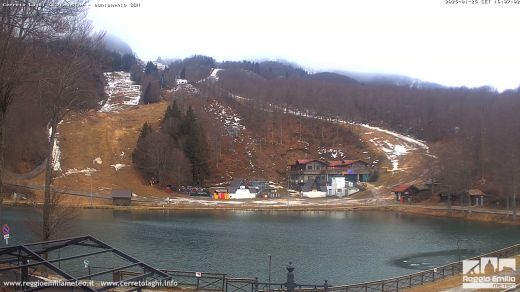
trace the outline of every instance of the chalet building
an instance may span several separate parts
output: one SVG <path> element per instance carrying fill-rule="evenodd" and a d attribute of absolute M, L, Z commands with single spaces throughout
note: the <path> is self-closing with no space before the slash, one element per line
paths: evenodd
<path fill-rule="evenodd" d="M 326 180 L 326 176 L 328 164 L 326 161 L 316 160 L 298 160 L 293 164 L 289 164 L 289 179 L 291 185 L 298 185 L 302 186 L 310 181 L 318 180 L 318 184 L 320 181 L 325 182 Z"/>
<path fill-rule="evenodd" d="M 166 65 L 159 62 L 153 61 L 152 63 L 156 66 L 158 70 L 163 71 L 168 67 Z"/>
<path fill-rule="evenodd" d="M 395 194 L 396 200 L 402 203 L 405 202 L 411 202 L 416 196 L 419 192 L 419 189 L 413 185 L 407 184 L 401 184 L 393 187 L 391 191 Z"/>
<path fill-rule="evenodd" d="M 128 206 L 131 204 L 132 192 L 131 190 L 123 189 L 116 189 L 112 190 L 112 197 L 113 205 L 122 206 Z"/>
<path fill-rule="evenodd" d="M 360 189 L 355 186 L 353 182 L 349 181 L 343 176 L 329 176 L 327 184 L 327 196 L 333 196 L 342 197 L 349 196 L 360 191 Z"/>
<path fill-rule="evenodd" d="M 347 181 L 352 182 L 367 182 L 369 177 L 370 171 L 367 163 L 361 160 L 342 160 L 340 161 L 328 161 L 329 166 L 328 169 L 329 176 L 344 176 Z"/>
<path fill-rule="evenodd" d="M 331 178 L 336 177 L 344 177 L 346 182 L 356 183 L 357 182 L 367 182 L 370 172 L 368 164 L 361 160 L 346 160 L 334 161 L 312 160 L 296 160 L 294 164 L 289 164 L 289 183 L 293 186 L 302 186 L 310 180 L 316 180 L 323 185 L 331 182 Z"/>

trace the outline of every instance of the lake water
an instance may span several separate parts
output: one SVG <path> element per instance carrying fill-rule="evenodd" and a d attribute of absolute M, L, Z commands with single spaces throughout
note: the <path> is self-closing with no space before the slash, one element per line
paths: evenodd
<path fill-rule="evenodd" d="M 157 268 L 225 273 L 235 277 L 256 277 L 266 281 L 268 272 L 268 254 L 272 256 L 272 282 L 284 282 L 286 273 L 285 267 L 291 260 L 295 268 L 296 281 L 305 284 L 323 283 L 326 278 L 333 285 L 380 279 L 409 273 L 458 260 L 459 252 L 463 258 L 510 245 L 520 241 L 520 228 L 510 225 L 502 225 L 441 218 L 415 216 L 389 212 L 364 212 L 358 211 L 336 212 L 262 212 L 240 211 L 144 211 L 80 210 L 77 218 L 63 236 L 92 235 L 121 250 Z M 38 240 L 33 227 L 39 225 L 39 217 L 33 208 L 3 208 L 1 221 L 10 225 L 12 230 L 9 245 Z"/>

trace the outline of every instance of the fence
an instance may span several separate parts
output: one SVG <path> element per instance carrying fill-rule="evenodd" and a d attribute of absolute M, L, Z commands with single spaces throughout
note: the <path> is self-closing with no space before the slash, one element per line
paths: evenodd
<path fill-rule="evenodd" d="M 325 280 L 323 284 L 313 285 L 295 283 L 293 273 L 294 267 L 288 266 L 287 283 L 269 283 L 259 282 L 257 278 L 235 278 L 227 277 L 226 274 L 210 273 L 202 273 L 168 270 L 160 270 L 171 276 L 178 284 L 179 288 L 208 291 L 241 292 L 287 291 L 315 291 L 324 292 L 335 291 L 356 292 L 379 291 L 386 292 L 399 291 L 443 279 L 448 277 L 460 275 L 462 272 L 462 262 L 459 261 L 427 270 L 398 277 L 368 282 L 353 284 L 334 286 L 329 286 L 328 282 Z M 512 246 L 485 254 L 470 259 L 477 259 L 481 257 L 498 257 L 502 258 L 515 256 L 520 254 L 520 243 Z M 136 274 L 132 272 L 119 271 L 117 277 L 122 280 L 126 276 L 131 276 Z"/>

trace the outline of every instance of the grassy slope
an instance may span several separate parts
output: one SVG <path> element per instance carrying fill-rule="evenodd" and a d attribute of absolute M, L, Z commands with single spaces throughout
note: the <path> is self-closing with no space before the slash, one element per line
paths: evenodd
<path fill-rule="evenodd" d="M 59 144 L 61 152 L 61 167 L 63 171 L 74 168 L 79 169 L 94 168 L 98 171 L 93 173 L 92 178 L 83 174 L 73 174 L 55 179 L 55 187 L 75 191 L 90 192 L 92 182 L 93 191 L 109 195 L 111 188 L 128 188 L 141 195 L 163 193 L 145 184 L 136 170 L 132 167 L 131 154 L 136 143 L 139 132 L 144 122 L 149 122 L 156 126 L 158 122 L 162 117 L 167 106 L 165 101 L 157 104 L 143 105 L 118 113 L 106 113 L 90 112 L 85 115 L 72 115 L 61 124 L 58 131 L 60 135 Z M 37 184 L 43 184 L 43 173 L 26 183 Z M 127 166 L 116 172 L 113 166 L 110 166 L 119 163 Z M 96 164 L 92 161 L 99 156 L 102 160 L 102 164 Z"/>
<path fill-rule="evenodd" d="M 136 106 L 119 113 L 106 113 L 90 112 L 84 115 L 72 115 L 59 126 L 59 145 L 62 153 L 61 164 L 64 172 L 71 168 L 79 169 L 94 168 L 98 170 L 90 177 L 83 174 L 73 174 L 55 179 L 55 185 L 59 188 L 89 193 L 92 185 L 93 192 L 108 195 L 113 188 L 129 188 L 140 196 L 170 196 L 161 189 L 147 185 L 131 164 L 131 155 L 143 122 L 149 122 L 156 128 L 169 102 L 164 101 L 156 104 Z M 236 177 L 253 178 L 265 178 L 285 185 L 287 163 L 299 158 L 318 158 L 318 148 L 323 146 L 321 141 L 322 135 L 335 135 L 339 126 L 306 118 L 285 115 L 283 122 L 285 126 L 284 131 L 283 144 L 278 143 L 280 137 L 276 136 L 273 143 L 268 130 L 259 135 L 260 129 L 255 128 L 254 124 L 246 124 L 246 128 L 237 139 L 223 136 L 222 155 L 217 169 L 216 159 L 213 155 L 211 163 L 213 174 L 210 182 L 227 182 Z M 335 142 L 348 155 L 347 159 L 360 158 L 364 156 L 381 157 L 380 151 L 367 142 L 361 148 L 343 143 L 340 136 Z M 388 185 L 401 181 L 405 178 L 416 176 L 412 170 L 398 175 L 382 175 L 381 182 Z M 206 126 L 221 127 L 215 118 L 201 110 L 200 114 L 205 116 L 201 120 Z M 409 156 L 410 167 L 416 167 L 421 164 L 420 154 Z M 307 145 L 298 141 L 299 128 L 314 128 L 303 133 Z M 366 131 L 362 128 L 355 126 L 350 128 L 366 141 L 369 137 L 364 136 Z M 37 177 L 23 183 L 43 185 L 43 173 Z M 116 172 L 112 165 L 119 163 L 127 165 Z M 100 165 L 92 163 L 97 156 L 104 162 Z M 314 126 L 318 123 L 322 124 L 326 134 Z M 251 158 L 246 153 L 246 149 L 253 149 Z M 250 167 L 249 160 L 253 161 L 254 167 Z M 362 154 L 366 150 L 369 154 Z"/>

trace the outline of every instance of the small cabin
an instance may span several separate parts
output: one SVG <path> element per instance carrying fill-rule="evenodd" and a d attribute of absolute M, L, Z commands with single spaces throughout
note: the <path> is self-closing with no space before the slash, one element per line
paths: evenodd
<path fill-rule="evenodd" d="M 471 205 L 478 206 L 483 206 L 484 204 L 485 193 L 478 189 L 470 189 L 466 192 L 469 196 L 471 201 Z"/>
<path fill-rule="evenodd" d="M 392 188 L 392 191 L 395 195 L 396 201 L 398 201 L 402 203 L 406 201 L 407 202 L 411 202 L 416 195 L 418 194 L 419 190 L 418 188 L 413 185 L 407 184 L 399 184 L 401 185 L 397 185 Z"/>
<path fill-rule="evenodd" d="M 132 192 L 131 190 L 123 189 L 114 189 L 116 190 L 112 190 L 112 201 L 113 205 L 120 206 L 128 206 L 131 204 Z"/>

